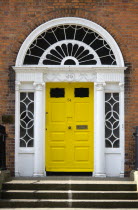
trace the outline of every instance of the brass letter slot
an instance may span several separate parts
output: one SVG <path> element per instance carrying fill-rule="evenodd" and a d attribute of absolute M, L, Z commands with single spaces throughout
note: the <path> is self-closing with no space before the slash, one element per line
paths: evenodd
<path fill-rule="evenodd" d="M 88 129 L 88 125 L 76 125 L 76 129 L 83 130 L 84 129 Z"/>

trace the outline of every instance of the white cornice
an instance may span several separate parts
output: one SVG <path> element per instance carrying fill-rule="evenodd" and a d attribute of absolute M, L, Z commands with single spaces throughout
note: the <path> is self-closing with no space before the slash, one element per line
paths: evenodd
<path fill-rule="evenodd" d="M 98 72 L 105 73 L 103 72 L 114 73 L 112 72 L 117 73 L 121 72 L 123 73 L 127 68 L 128 67 L 124 67 L 112 66 L 114 67 L 108 66 L 101 67 L 85 66 L 25 66 L 19 67 L 13 66 L 12 68 L 14 69 L 16 73 L 46 73 L 50 71 L 55 72 L 55 71 L 58 72 L 58 71 L 61 72 L 61 71 L 66 72 L 71 72 L 69 71 L 78 72 L 89 72 L 94 73 Z"/>

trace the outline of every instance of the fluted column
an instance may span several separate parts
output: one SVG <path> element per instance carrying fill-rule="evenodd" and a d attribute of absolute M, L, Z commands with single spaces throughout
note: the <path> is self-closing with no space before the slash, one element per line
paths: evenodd
<path fill-rule="evenodd" d="M 96 128 L 96 132 L 95 149 L 95 176 L 98 177 L 104 177 L 106 176 L 105 171 L 105 96 L 104 89 L 105 83 L 97 83 L 95 84 L 96 90 L 96 115 L 95 113 L 96 120 L 96 124 L 95 122 Z"/>
<path fill-rule="evenodd" d="M 35 177 L 44 176 L 44 138 L 43 123 L 43 119 L 44 115 L 43 110 L 43 89 L 44 83 L 34 83 L 35 91 L 35 108 L 34 126 L 34 146 L 35 150 L 34 159 L 34 172 L 33 176 Z"/>

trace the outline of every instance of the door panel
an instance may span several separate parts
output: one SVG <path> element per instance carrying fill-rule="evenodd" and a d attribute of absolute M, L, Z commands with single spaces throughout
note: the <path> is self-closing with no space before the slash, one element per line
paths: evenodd
<path fill-rule="evenodd" d="M 74 104 L 75 108 L 74 111 L 75 117 L 75 121 L 78 122 L 88 122 L 89 118 L 89 110 L 90 112 L 89 107 L 89 103 L 84 103 L 78 102 Z"/>
<path fill-rule="evenodd" d="M 65 137 L 65 132 L 51 132 L 51 133 L 50 137 L 51 141 L 64 141 Z"/>
<path fill-rule="evenodd" d="M 51 150 L 50 157 L 51 155 L 51 160 L 55 162 L 64 162 L 65 156 L 65 147 L 58 146 L 54 145 L 56 146 L 51 146 Z"/>
<path fill-rule="evenodd" d="M 56 172 L 56 171 L 65 172 L 93 172 L 93 151 L 94 153 L 93 144 L 93 140 L 94 136 L 93 132 L 94 128 L 93 117 L 93 83 L 47 83 L 46 90 L 46 113 L 48 113 L 46 117 L 46 170 Z"/>
<path fill-rule="evenodd" d="M 83 132 L 83 134 L 82 136 L 82 132 L 74 132 L 74 139 L 77 141 L 88 141 L 89 136 L 88 132 Z"/>
<path fill-rule="evenodd" d="M 85 162 L 89 161 L 89 147 L 85 147 L 84 146 L 80 147 L 75 147 L 75 161 L 77 162 L 81 161 L 85 161 Z"/>

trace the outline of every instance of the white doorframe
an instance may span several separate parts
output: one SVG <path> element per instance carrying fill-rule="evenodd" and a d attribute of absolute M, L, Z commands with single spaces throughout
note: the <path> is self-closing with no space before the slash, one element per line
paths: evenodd
<path fill-rule="evenodd" d="M 119 154 L 121 159 L 121 170 L 118 176 L 123 176 L 124 170 L 124 129 L 121 127 L 124 126 L 124 91 L 123 87 L 124 81 L 124 70 L 127 68 L 121 67 L 116 67 L 108 68 L 104 67 L 98 68 L 92 68 L 86 67 L 82 69 L 79 67 L 73 67 L 55 68 L 45 68 L 21 67 L 13 67 L 16 72 L 16 108 L 17 106 L 16 115 L 16 130 L 15 143 L 16 147 L 15 155 L 16 153 L 15 160 L 16 176 L 21 176 L 23 171 L 22 167 L 25 168 L 26 163 L 24 160 L 28 159 L 28 163 L 33 164 L 31 171 L 26 174 L 32 176 L 45 176 L 45 156 L 44 152 L 45 144 L 45 128 L 44 124 L 45 120 L 45 105 L 44 101 L 45 93 L 45 82 L 93 82 L 95 85 L 95 91 L 94 101 L 95 105 L 94 110 L 94 146 L 94 165 L 95 167 L 93 175 L 97 177 L 106 177 L 106 153 L 113 154 Z M 120 110 L 121 131 L 120 135 L 121 139 L 121 145 L 119 149 L 105 149 L 104 142 L 105 142 L 104 131 L 104 94 L 108 86 L 112 87 L 113 92 L 115 85 L 120 95 Z M 35 129 L 34 148 L 20 148 L 19 145 L 19 93 L 24 91 L 25 92 L 30 91 L 35 92 L 35 99 L 34 103 L 35 107 Z M 98 122 L 98 118 L 103 119 Z"/>

